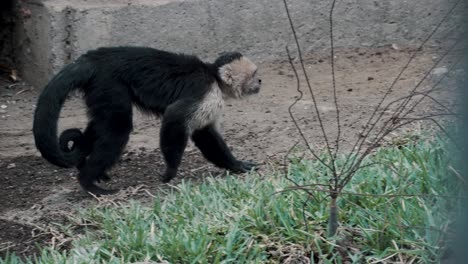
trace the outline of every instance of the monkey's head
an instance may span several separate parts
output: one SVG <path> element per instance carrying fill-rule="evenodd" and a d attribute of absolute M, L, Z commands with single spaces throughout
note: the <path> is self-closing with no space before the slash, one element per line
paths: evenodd
<path fill-rule="evenodd" d="M 222 53 L 214 63 L 218 71 L 218 75 L 222 83 L 221 88 L 226 96 L 233 98 L 241 98 L 245 96 L 258 93 L 260 91 L 261 81 L 257 76 L 257 66 L 248 59 L 238 52 Z"/>

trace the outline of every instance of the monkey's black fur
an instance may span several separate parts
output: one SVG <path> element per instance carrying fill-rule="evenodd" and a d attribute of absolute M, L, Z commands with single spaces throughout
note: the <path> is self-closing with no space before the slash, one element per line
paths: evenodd
<path fill-rule="evenodd" d="M 238 52 L 224 52 L 226 53 L 221 53 L 220 55 L 214 63 L 217 68 L 230 63 L 241 58 L 242 56 L 242 54 Z"/>
<path fill-rule="evenodd" d="M 38 100 L 34 118 L 33 131 L 36 145 L 44 158 L 60 167 L 77 167 L 79 171 L 79 182 L 83 189 L 98 195 L 112 193 L 114 190 L 105 190 L 93 183 L 109 179 L 106 172 L 119 158 L 128 140 L 132 127 L 132 104 L 146 112 L 163 117 L 162 122 L 160 144 L 167 167 L 162 179 L 167 183 L 175 176 L 188 140 L 190 136 L 206 158 L 218 166 L 236 172 L 244 172 L 253 168 L 254 164 L 237 160 L 232 154 L 221 136 L 211 124 L 195 131 L 190 135 L 187 128 L 191 114 L 209 91 L 214 83 L 218 83 L 219 87 L 224 85 L 218 71 L 220 67 L 242 57 L 238 52 L 222 54 L 213 64 L 204 63 L 196 57 L 171 53 L 150 48 L 136 47 L 118 47 L 114 48 L 102 48 L 90 51 L 62 69 L 48 84 L 44 89 Z M 69 93 L 76 89 L 82 90 L 88 108 L 89 122 L 83 133 L 77 128 L 65 130 L 57 140 L 57 124 L 60 111 Z M 70 148 L 69 143 L 74 143 Z"/>

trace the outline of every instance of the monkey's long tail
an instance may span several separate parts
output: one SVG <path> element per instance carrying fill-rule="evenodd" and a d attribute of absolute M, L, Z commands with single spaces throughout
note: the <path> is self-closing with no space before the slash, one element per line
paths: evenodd
<path fill-rule="evenodd" d="M 60 145 L 57 134 L 58 121 L 61 109 L 69 93 L 74 90 L 85 86 L 93 76 L 93 70 L 87 62 L 83 60 L 79 60 L 64 67 L 46 86 L 39 97 L 34 115 L 33 132 L 36 146 L 44 158 L 56 166 L 68 168 L 77 166 L 87 155 L 86 151 L 80 146 L 84 145 L 84 137 L 82 133 L 79 129 L 69 129 L 63 132 L 60 137 Z M 72 148 L 68 148 L 67 144 L 70 140 L 74 143 Z"/>

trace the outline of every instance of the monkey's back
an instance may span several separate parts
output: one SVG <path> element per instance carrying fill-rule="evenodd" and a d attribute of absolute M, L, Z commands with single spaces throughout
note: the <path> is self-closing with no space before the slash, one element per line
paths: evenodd
<path fill-rule="evenodd" d="M 211 64 L 207 64 L 194 56 L 173 53 L 145 47 L 111 47 L 92 50 L 83 55 L 79 60 L 85 60 L 93 66 L 94 75 L 89 89 L 118 89 L 110 87 L 100 87 L 107 84 L 118 83 L 120 87 L 127 89 L 134 103 L 145 110 L 160 114 L 164 112 L 167 106 L 178 100 L 184 99 L 197 101 L 206 94 L 216 80 L 216 72 Z"/>

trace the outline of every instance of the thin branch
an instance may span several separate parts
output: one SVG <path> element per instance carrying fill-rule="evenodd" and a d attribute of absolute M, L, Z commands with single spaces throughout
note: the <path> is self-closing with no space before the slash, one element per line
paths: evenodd
<path fill-rule="evenodd" d="M 322 119 L 318 108 L 316 99 L 312 88 L 309 79 L 304 63 L 301 49 L 298 38 L 296 32 L 294 24 L 291 17 L 288 5 L 286 0 L 283 1 L 288 19 L 293 35 L 296 45 L 298 51 L 298 55 L 302 70 L 303 71 L 307 86 L 311 95 L 315 110 L 320 126 L 327 148 L 329 154 L 332 159 L 330 168 L 334 176 L 336 173 L 336 169 L 333 158 L 328 138 L 326 134 Z"/>
<path fill-rule="evenodd" d="M 455 47 L 455 46 L 461 42 L 462 38 L 460 36 L 455 42 L 431 67 L 413 89 L 410 95 L 396 99 L 385 106 L 384 110 L 380 113 L 376 120 L 372 123 L 371 128 L 366 135 L 364 135 L 362 140 L 358 148 L 355 152 L 360 153 L 365 141 L 369 136 L 370 132 L 374 129 L 376 124 L 381 120 L 386 111 L 389 107 L 397 102 L 409 100 L 416 95 L 415 91 L 429 75 L 433 70 Z M 376 137 L 378 138 L 383 132 L 386 136 L 388 127 L 395 120 L 399 117 L 393 113 L 392 117 L 383 122 L 382 128 L 377 132 Z M 351 160 L 350 168 L 354 167 L 357 156 L 352 157 L 349 154 L 343 167 L 343 170 L 346 170 L 345 174 L 353 169 L 347 169 L 345 168 Z M 433 88 L 425 92 L 420 92 L 423 94 L 427 94 L 435 90 L 435 87 L 442 82 L 437 82 L 433 87 Z M 365 151 L 362 155 L 366 155 L 370 152 Z M 377 145 L 379 144 L 371 144 L 371 147 Z M 362 139 L 359 139 L 355 142 L 358 142 Z M 377 114 L 377 111 L 373 112 Z M 356 147 L 354 145 L 353 149 Z"/>
<path fill-rule="evenodd" d="M 433 113 L 431 114 L 427 114 L 423 116 L 419 117 L 402 117 L 394 120 L 397 120 L 395 121 L 404 120 L 410 120 L 417 121 L 424 120 L 430 118 L 436 117 L 453 116 L 458 116 L 451 113 Z"/>
<path fill-rule="evenodd" d="M 450 75 L 450 74 L 460 62 L 466 58 L 466 56 L 458 56 L 458 57 L 457 61 L 450 66 L 445 74 L 432 86 L 432 90 L 434 90 L 446 77 Z M 435 102 L 440 106 L 444 108 L 447 112 L 452 112 L 449 108 L 439 102 L 433 98 L 431 97 L 426 93 L 423 97 L 418 100 L 407 112 L 402 115 L 404 117 L 408 115 L 410 113 L 427 97 Z"/>
<path fill-rule="evenodd" d="M 439 64 L 448 54 L 454 50 L 456 46 L 464 40 L 463 33 L 462 36 L 456 40 L 454 44 L 450 46 L 450 47 L 443 55 L 440 59 L 436 61 L 436 62 L 425 74 L 412 90 L 411 93 L 414 93 Z M 403 102 L 400 106 L 399 105 L 395 114 L 394 114 L 392 118 L 398 117 L 400 115 L 407 105 L 411 100 L 411 98 L 409 98 Z"/>
<path fill-rule="evenodd" d="M 421 79 L 415 86 L 410 93 L 410 94 L 414 94 L 416 89 L 418 88 L 429 75 L 439 64 L 455 47 L 458 44 L 462 41 L 462 36 L 455 41 L 455 42 L 431 67 Z M 413 98 L 413 96 L 408 96 L 410 97 L 406 97 L 402 104 L 401 104 L 397 107 L 396 114 L 394 113 L 391 118 L 390 118 L 384 122 L 383 126 L 379 132 L 377 134 L 377 138 L 387 127 L 387 125 L 391 124 L 393 121 L 399 119 L 399 116 L 401 113 L 402 105 L 404 105 L 406 101 L 407 102 Z M 383 113 L 382 112 L 377 120 L 377 121 L 380 120 L 383 115 Z M 435 84 L 437 85 L 441 82 L 439 82 Z"/>
<path fill-rule="evenodd" d="M 328 164 L 315 153 L 299 125 L 297 121 L 292 112 L 292 108 L 303 98 L 303 93 L 301 89 L 300 88 L 300 79 L 298 75 L 298 73 L 295 67 L 291 56 L 288 48 L 286 45 L 286 50 L 288 57 L 288 59 L 293 71 L 296 78 L 296 84 L 297 84 L 296 88 L 299 94 L 300 94 L 298 98 L 288 107 L 288 112 L 301 137 L 304 141 L 308 149 L 314 157 L 315 158 L 325 166 L 332 171 L 332 169 L 329 164 Z M 287 154 L 288 156 L 291 150 L 298 144 L 295 144 L 294 146 L 289 149 Z"/>
<path fill-rule="evenodd" d="M 288 166 L 286 166 L 286 160 L 289 155 L 294 148 L 295 147 L 297 146 L 299 142 L 296 142 L 288 151 L 284 157 L 285 170 L 284 172 L 285 178 L 296 186 L 301 186 L 300 184 L 295 181 L 291 178 L 289 176 L 288 170 Z M 306 191 L 305 192 L 309 195 L 307 196 L 312 197 L 316 198 L 312 192 Z"/>
<path fill-rule="evenodd" d="M 434 123 L 440 128 L 443 133 L 447 135 L 449 139 L 453 142 L 456 147 L 459 148 L 459 146 L 456 142 L 444 128 L 434 119 L 430 116 L 425 117 L 417 118 L 409 120 L 409 121 L 397 124 L 398 123 L 393 123 L 392 127 L 389 128 L 368 147 L 358 160 L 344 175 L 346 175 L 341 182 L 340 187 L 341 191 L 351 179 L 356 171 L 358 170 L 360 165 L 365 157 L 370 154 L 370 153 L 383 139 L 386 136 L 391 132 L 416 121 L 428 120 Z"/>
<path fill-rule="evenodd" d="M 437 114 L 439 115 L 426 116 L 419 118 L 414 118 L 410 120 L 413 121 L 422 121 L 427 120 L 433 122 L 447 137 L 459 151 L 462 151 L 462 149 L 460 146 L 461 144 L 455 140 L 441 124 L 436 120 L 432 117 L 443 116 L 443 114 Z"/>
<path fill-rule="evenodd" d="M 339 106 L 336 87 L 335 65 L 334 60 L 335 57 L 334 52 L 334 47 L 333 24 L 333 13 L 336 1 L 337 0 L 333 0 L 332 5 L 330 9 L 329 19 L 330 27 L 330 48 L 331 46 L 330 54 L 331 58 L 330 59 L 332 74 L 333 97 L 336 110 L 337 132 L 337 136 L 335 146 L 335 153 L 332 161 L 333 163 L 336 159 L 337 155 L 339 151 L 340 139 L 341 134 L 340 113 Z"/>
<path fill-rule="evenodd" d="M 357 158 L 359 161 L 359 152 L 355 151 L 350 154 L 342 167 L 342 169 L 340 173 L 342 175 L 346 175 L 351 171 L 356 160 Z M 394 100 L 388 103 L 382 111 L 382 112 L 386 112 L 392 105 L 397 103 L 400 101 L 404 100 L 408 97 L 414 96 L 419 94 L 411 94 Z M 437 89 L 433 89 L 423 92 L 419 93 L 421 94 L 426 94 L 436 90 Z M 349 167 L 346 167 L 350 160 L 352 160 Z M 379 134 L 375 136 L 377 137 Z M 355 155 L 352 154 L 355 153 Z"/>
<path fill-rule="evenodd" d="M 431 96 L 426 93 L 424 93 L 416 92 L 415 95 L 422 95 L 421 99 L 420 99 L 416 105 L 407 111 L 402 117 L 404 117 L 413 112 L 414 109 L 417 105 L 420 102 L 426 98 L 430 99 L 432 101 L 442 108 L 449 114 L 455 116 L 460 116 L 460 114 L 452 111 L 452 110 L 438 100 Z M 400 118 L 401 120 L 401 117 Z"/>
<path fill-rule="evenodd" d="M 402 97 L 395 100 L 386 105 L 386 106 L 378 118 L 379 121 L 383 117 L 384 112 L 388 110 L 390 106 L 397 102 L 402 101 L 409 101 L 416 95 L 423 95 L 422 99 L 419 100 L 419 104 L 425 97 L 429 97 L 438 104 L 442 106 L 447 110 L 452 113 L 447 107 L 434 98 L 429 96 L 429 93 L 433 92 L 437 90 L 436 88 L 442 81 L 447 75 L 451 71 L 449 71 L 433 85 L 431 89 L 423 92 L 417 92 L 415 91 L 429 75 L 439 64 L 451 51 L 453 51 L 457 44 L 461 43 L 462 37 L 460 37 L 432 66 L 431 67 L 412 90 L 408 96 Z M 398 118 L 394 113 L 391 118 L 384 123 L 383 131 L 386 125 L 390 120 L 394 120 Z M 451 65 L 450 70 L 452 70 L 462 59 L 461 57 L 458 61 Z M 410 113 L 416 106 L 413 106 L 406 114 L 406 115 Z"/>
<path fill-rule="evenodd" d="M 459 38 L 431 67 L 412 90 L 410 94 L 410 96 L 404 97 L 403 103 L 409 99 L 413 97 L 412 94 L 422 83 L 429 75 L 433 70 L 433 69 L 439 65 L 439 64 L 453 49 L 462 39 L 463 38 Z M 383 111 L 382 111 L 374 122 L 372 123 L 371 128 L 366 135 L 363 136 L 363 139 L 359 146 L 359 147 L 355 153 L 359 153 L 364 145 L 365 139 L 367 139 L 369 135 L 373 130 L 377 124 L 382 118 L 385 112 Z M 381 129 L 377 132 L 376 137 L 378 138 L 380 134 L 385 132 L 386 130 L 388 125 L 392 123 L 394 120 L 398 118 L 394 113 L 391 118 L 390 118 L 383 122 L 383 125 Z M 351 161 L 351 167 L 354 161 L 354 159 L 352 163 Z M 397 112 L 399 108 L 400 107 L 397 107 Z M 398 101 L 402 101 L 400 100 L 395 100 Z M 387 106 L 386 109 L 388 109 Z M 401 103 L 400 106 L 402 105 Z"/>
<path fill-rule="evenodd" d="M 348 195 L 350 196 L 373 197 L 397 198 L 399 197 L 410 198 L 416 198 L 420 197 L 425 198 L 436 198 L 434 197 L 443 198 L 468 198 L 468 196 L 454 195 L 447 195 L 425 194 L 380 194 L 360 193 L 350 192 L 344 191 L 340 191 L 340 194 Z M 330 190 L 315 188 L 304 186 L 292 186 L 280 191 L 275 192 L 277 193 L 281 193 L 285 192 L 298 190 L 303 191 L 307 190 L 309 191 L 329 193 L 330 194 L 335 192 Z"/>
<path fill-rule="evenodd" d="M 393 88 L 400 79 L 402 75 L 407 69 L 418 53 L 422 48 L 429 40 L 436 33 L 440 27 L 451 15 L 455 9 L 462 0 L 458 0 L 441 20 L 427 37 L 423 41 L 419 46 L 417 50 L 411 55 L 407 63 L 403 67 L 383 96 L 375 108 L 360 134 L 364 135 L 361 140 L 359 137 L 352 148 L 354 150 L 359 144 L 359 152 L 365 140 L 369 135 L 379 120 L 379 118 L 374 122 L 371 124 L 372 120 L 385 100 L 389 95 L 392 91 Z M 350 157 L 349 155 L 345 164 L 347 164 Z M 369 127 L 370 124 L 372 125 Z"/>
<path fill-rule="evenodd" d="M 386 136 L 393 131 L 403 126 L 413 122 L 414 121 L 410 121 L 399 124 L 395 127 L 391 128 L 393 129 L 388 129 L 373 142 L 370 145 L 363 153 L 358 159 L 355 163 L 352 164 L 347 171 L 342 174 L 346 176 L 342 179 L 340 186 L 340 190 L 342 190 L 351 179 L 359 168 L 361 164 L 365 157 L 367 157 L 371 152 L 373 150 L 378 146 L 385 136 Z"/>

